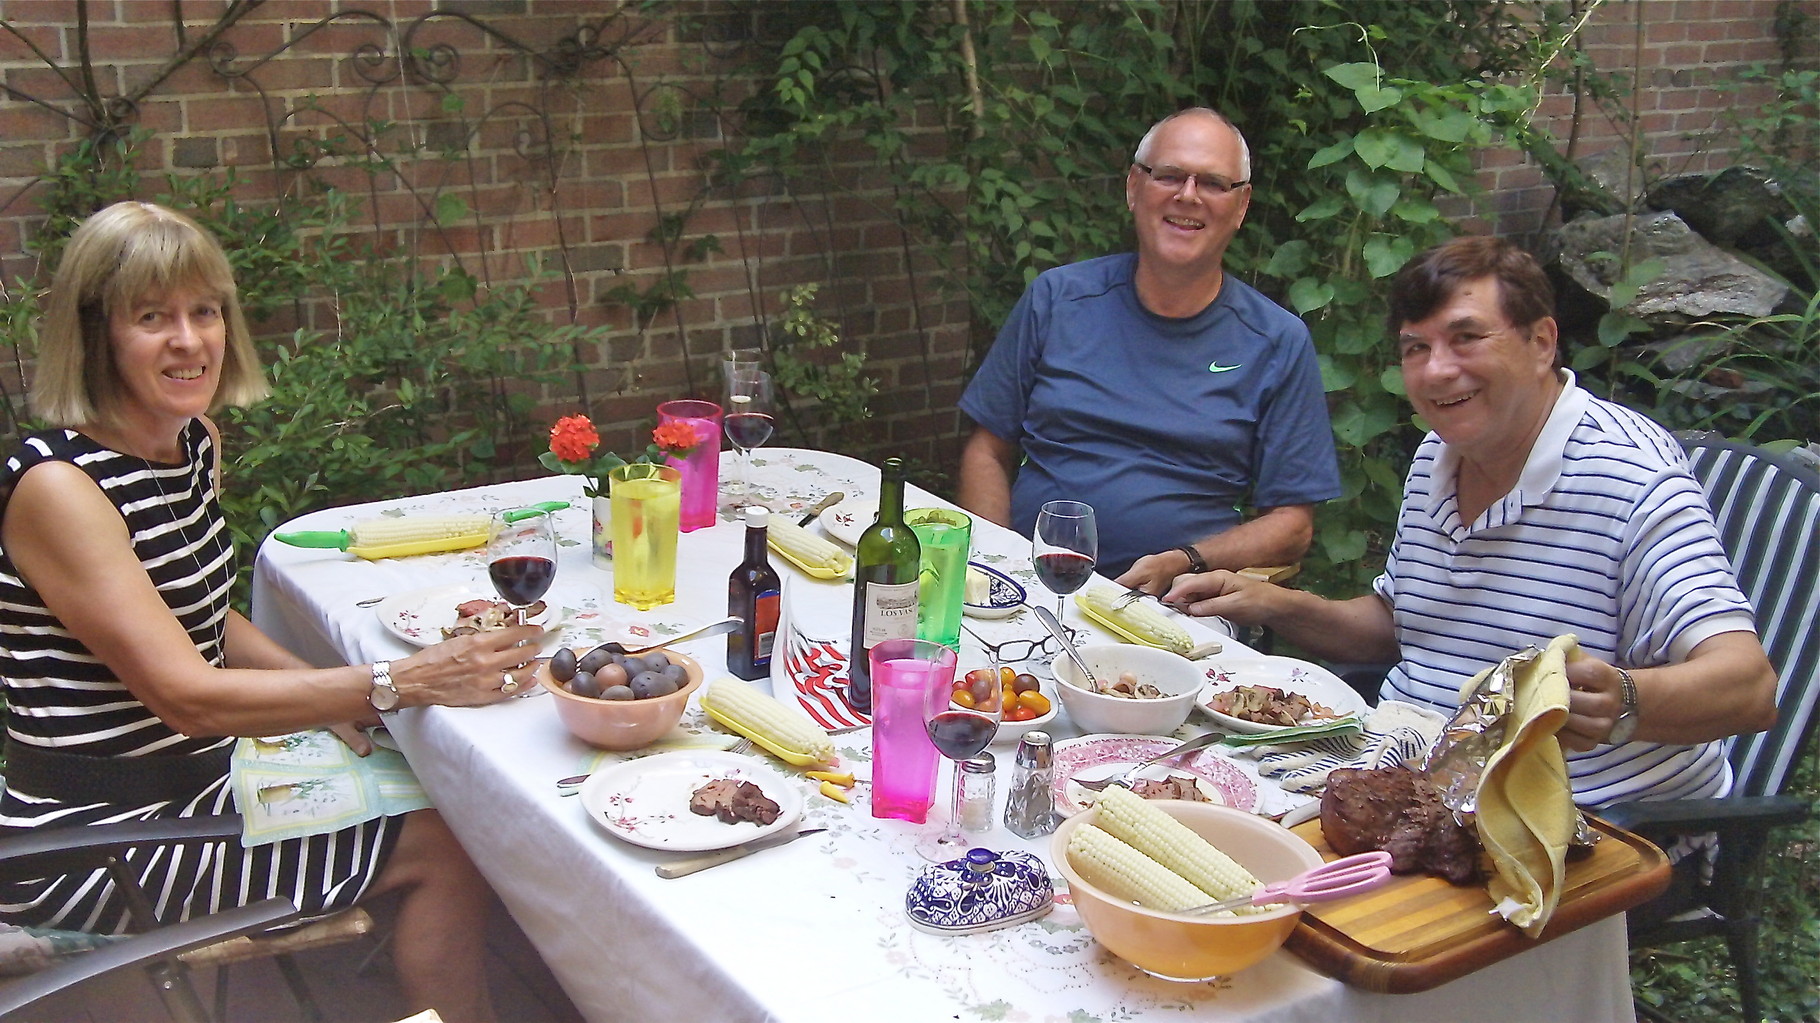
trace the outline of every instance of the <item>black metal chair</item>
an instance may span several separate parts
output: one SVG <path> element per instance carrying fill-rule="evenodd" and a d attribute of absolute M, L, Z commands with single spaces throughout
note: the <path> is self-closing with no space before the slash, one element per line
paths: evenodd
<path fill-rule="evenodd" d="M 1678 895 L 1665 920 L 1632 929 L 1632 946 L 1649 946 L 1715 935 L 1724 936 L 1737 976 L 1744 1019 L 1760 1020 L 1762 1008 L 1756 955 L 1761 896 L 1758 880 L 1771 829 L 1806 819 L 1813 809 L 1804 799 L 1783 794 L 1793 769 L 1814 738 L 1820 694 L 1820 642 L 1814 631 L 1820 619 L 1820 473 L 1792 457 L 1711 436 L 1682 436 L 1682 441 L 1715 513 L 1723 545 L 1734 564 L 1741 588 L 1754 604 L 1763 645 L 1779 675 L 1777 725 L 1769 731 L 1733 738 L 1729 754 L 1736 780 L 1731 795 L 1716 799 L 1637 802 L 1607 806 L 1601 816 L 1664 845 L 1681 835 L 1717 832 L 1720 842 L 1711 878 Z"/>
<path fill-rule="evenodd" d="M 154 845 L 181 846 L 239 839 L 243 827 L 239 816 L 209 816 L 44 829 L 0 837 L 0 877 L 30 877 L 103 866 L 123 893 L 137 933 L 99 948 L 64 957 L 37 973 L 0 981 L 0 1017 L 7 1018 L 50 995 L 115 970 L 133 967 L 144 969 L 175 1023 L 208 1023 L 225 1015 L 226 976 L 218 976 L 214 1012 L 205 1008 L 189 979 L 190 966 L 214 966 L 225 971 L 227 964 L 253 958 L 275 958 L 304 1019 L 313 1020 L 320 1016 L 289 953 L 350 940 L 372 929 L 372 919 L 363 909 L 350 909 L 306 926 L 266 936 L 263 932 L 297 918 L 298 910 L 288 899 L 275 898 L 165 926 L 157 921 L 149 899 L 122 859 L 127 848 Z"/>

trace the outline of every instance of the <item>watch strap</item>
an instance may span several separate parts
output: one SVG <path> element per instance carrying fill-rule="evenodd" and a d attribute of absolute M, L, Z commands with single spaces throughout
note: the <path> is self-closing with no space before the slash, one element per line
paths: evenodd
<path fill-rule="evenodd" d="M 388 713 L 397 709 L 399 700 L 399 693 L 391 677 L 389 661 L 374 661 L 371 667 L 372 688 L 369 694 L 369 702 L 375 710 L 381 713 Z"/>
<path fill-rule="evenodd" d="M 1184 545 L 1176 549 L 1186 556 L 1189 563 L 1188 572 L 1196 574 L 1205 573 L 1208 569 L 1208 565 L 1205 559 L 1194 545 Z"/>

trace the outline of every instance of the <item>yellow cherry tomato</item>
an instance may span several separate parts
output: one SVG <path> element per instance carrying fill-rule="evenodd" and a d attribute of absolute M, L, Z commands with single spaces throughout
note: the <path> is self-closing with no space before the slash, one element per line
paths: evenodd
<path fill-rule="evenodd" d="M 977 700 L 973 692 L 965 688 L 957 688 L 951 694 L 951 703 L 972 710 L 977 704 Z"/>
<path fill-rule="evenodd" d="M 1048 713 L 1051 709 L 1051 703 L 1049 699 L 1039 692 L 1032 691 L 1021 694 L 1018 699 L 1018 706 L 1022 709 L 1028 709 L 1034 712 L 1035 716 L 1041 716 Z"/>

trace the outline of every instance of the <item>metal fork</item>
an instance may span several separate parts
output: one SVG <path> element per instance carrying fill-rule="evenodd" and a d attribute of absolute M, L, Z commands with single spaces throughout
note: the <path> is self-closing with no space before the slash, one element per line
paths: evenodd
<path fill-rule="evenodd" d="M 1143 598 L 1151 595 L 1137 588 L 1129 588 L 1114 601 L 1113 606 L 1115 610 L 1121 610 Z"/>
<path fill-rule="evenodd" d="M 1109 778 L 1096 780 L 1072 779 L 1074 783 L 1087 790 L 1098 792 L 1114 785 L 1128 788 L 1137 773 L 1149 766 L 1178 758 L 1197 751 L 1228 737 L 1227 733 L 1213 730 L 1191 739 L 1135 764 Z"/>

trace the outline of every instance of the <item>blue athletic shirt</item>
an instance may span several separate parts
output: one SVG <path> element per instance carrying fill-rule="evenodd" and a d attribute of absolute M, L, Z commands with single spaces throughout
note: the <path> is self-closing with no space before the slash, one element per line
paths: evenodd
<path fill-rule="evenodd" d="M 961 400 L 961 410 L 997 437 L 1022 447 L 1025 458 L 1012 487 L 1012 527 L 1029 536 L 1042 503 L 1059 498 L 1086 501 L 1097 510 L 1101 573 L 1116 577 L 1139 557 L 1192 542 L 1240 522 L 1240 509 L 1312 504 L 1342 493 L 1320 371 L 1307 328 L 1300 320 L 1230 274 L 1210 307 L 1186 319 L 1157 316 L 1141 306 L 1133 280 L 1137 255 L 1126 252 L 1053 269 L 1040 275 L 1022 296 Z"/>

